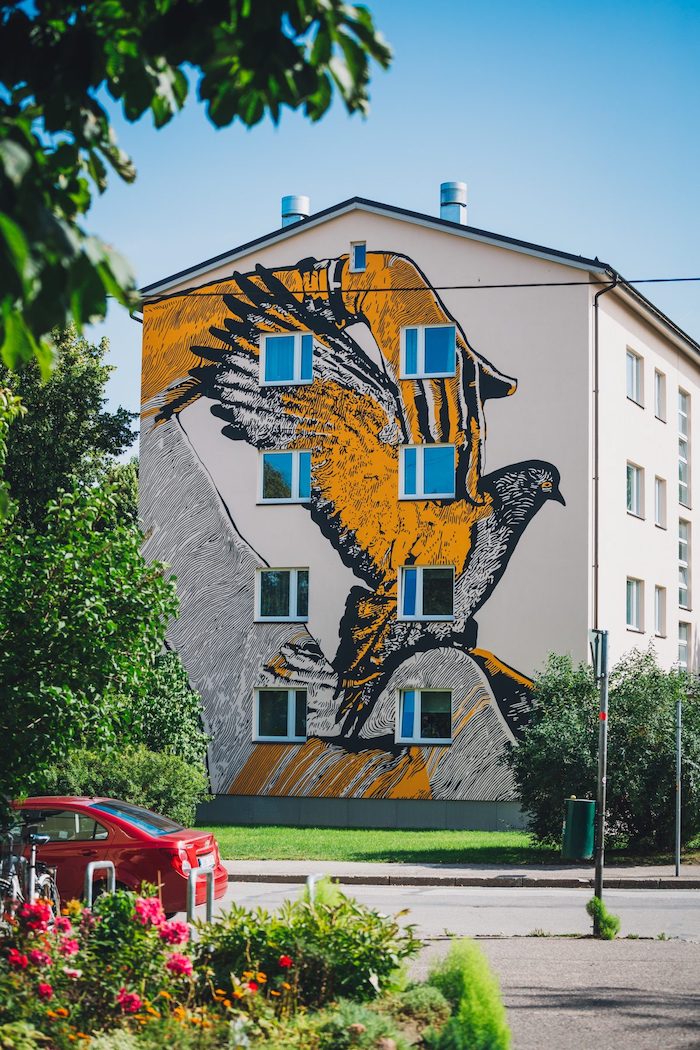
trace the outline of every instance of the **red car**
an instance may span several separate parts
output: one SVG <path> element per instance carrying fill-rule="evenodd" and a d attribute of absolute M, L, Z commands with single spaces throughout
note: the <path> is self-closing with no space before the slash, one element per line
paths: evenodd
<path fill-rule="evenodd" d="M 12 804 L 21 814 L 21 824 L 36 826 L 39 834 L 50 836 L 49 841 L 38 849 L 38 859 L 49 866 L 56 867 L 58 887 L 62 900 L 83 897 L 86 867 L 90 861 L 112 861 L 115 866 L 117 885 L 137 891 L 144 881 L 161 886 L 163 908 L 167 914 L 185 910 L 188 874 L 193 869 L 214 869 L 214 899 L 222 897 L 226 892 L 228 873 L 221 863 L 216 838 L 207 832 L 184 828 L 172 820 L 126 802 L 107 798 L 44 796 L 31 798 Z M 204 903 L 206 896 L 206 879 L 200 879 L 196 889 L 196 904 Z M 96 872 L 96 881 L 105 880 L 106 874 Z"/>

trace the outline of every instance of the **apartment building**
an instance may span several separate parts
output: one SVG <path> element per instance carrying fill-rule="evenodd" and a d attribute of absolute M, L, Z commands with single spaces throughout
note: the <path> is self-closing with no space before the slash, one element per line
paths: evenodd
<path fill-rule="evenodd" d="M 653 643 L 663 664 L 694 667 L 696 639 L 693 598 L 693 415 L 700 369 L 700 346 L 612 268 L 602 262 L 476 229 L 467 223 L 465 184 L 442 185 L 439 215 L 431 216 L 357 198 L 311 215 L 307 198 L 284 198 L 281 228 L 143 289 L 143 410 L 141 434 L 141 495 L 147 556 L 166 561 L 177 577 L 182 612 L 169 634 L 204 702 L 213 793 L 212 819 L 389 826 L 500 827 L 519 824 L 520 813 L 504 755 L 522 731 L 531 710 L 531 678 L 552 650 L 587 659 L 590 628 L 608 628 L 612 658 Z"/>

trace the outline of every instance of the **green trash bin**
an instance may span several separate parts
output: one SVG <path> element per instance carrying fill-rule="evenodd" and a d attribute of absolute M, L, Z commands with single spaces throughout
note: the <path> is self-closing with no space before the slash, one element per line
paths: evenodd
<path fill-rule="evenodd" d="M 565 803 L 565 812 L 562 841 L 562 855 L 565 860 L 591 860 L 594 850 L 595 801 L 587 799 L 568 798 Z"/>

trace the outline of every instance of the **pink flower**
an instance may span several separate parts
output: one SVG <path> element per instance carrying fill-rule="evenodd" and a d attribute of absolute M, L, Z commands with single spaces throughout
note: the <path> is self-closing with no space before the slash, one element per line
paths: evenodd
<path fill-rule="evenodd" d="M 280 967 L 287 969 L 293 966 L 293 959 L 288 955 L 284 954 L 279 957 L 278 963 Z"/>
<path fill-rule="evenodd" d="M 137 1013 L 141 1008 L 142 1002 L 138 994 L 130 992 L 122 985 L 117 995 L 116 1001 L 124 1013 Z"/>
<path fill-rule="evenodd" d="M 160 926 L 165 920 L 165 915 L 161 903 L 157 898 L 153 897 L 147 898 L 141 897 L 136 899 L 134 907 L 136 919 L 144 926 Z"/>
<path fill-rule="evenodd" d="M 77 940 L 65 938 L 58 944 L 58 951 L 65 956 L 72 956 L 79 952 L 79 945 Z"/>
<path fill-rule="evenodd" d="M 72 925 L 70 919 L 66 916 L 60 916 L 56 918 L 54 925 L 55 930 L 59 932 L 68 933 L 72 932 Z"/>
<path fill-rule="evenodd" d="M 39 966 L 48 966 L 51 962 L 51 957 L 49 953 L 40 949 L 32 949 L 28 954 L 29 959 L 32 964 Z"/>
<path fill-rule="evenodd" d="M 46 1000 L 50 999 L 53 995 L 53 989 L 50 983 L 42 982 L 38 984 L 38 994 L 40 998 Z"/>
<path fill-rule="evenodd" d="M 52 911 L 49 905 L 37 901 L 33 903 L 25 902 L 19 909 L 19 916 L 28 930 L 36 932 L 46 932 L 52 917 Z"/>
<path fill-rule="evenodd" d="M 178 953 L 172 953 L 166 962 L 166 968 L 172 973 L 177 976 L 188 976 L 192 974 L 193 970 L 192 961 L 187 957 Z"/>
<path fill-rule="evenodd" d="M 79 979 L 82 975 L 82 970 L 72 968 L 68 967 L 63 967 L 63 973 L 70 979 Z"/>
<path fill-rule="evenodd" d="M 159 935 L 167 944 L 174 945 L 180 945 L 188 942 L 190 935 L 189 928 L 186 923 L 175 921 L 171 921 L 162 923 L 159 929 Z"/>
<path fill-rule="evenodd" d="M 10 966 L 19 969 L 26 969 L 29 961 L 27 955 L 19 952 L 16 948 L 10 948 L 8 954 L 8 962 Z"/>

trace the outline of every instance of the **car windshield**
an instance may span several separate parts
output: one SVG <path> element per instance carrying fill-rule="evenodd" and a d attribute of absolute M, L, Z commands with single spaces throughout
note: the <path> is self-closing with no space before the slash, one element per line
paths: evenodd
<path fill-rule="evenodd" d="M 105 802 L 93 803 L 91 808 L 116 816 L 151 834 L 159 836 L 183 830 L 183 826 L 166 817 L 154 813 L 143 808 L 122 802 L 111 801 Z"/>

